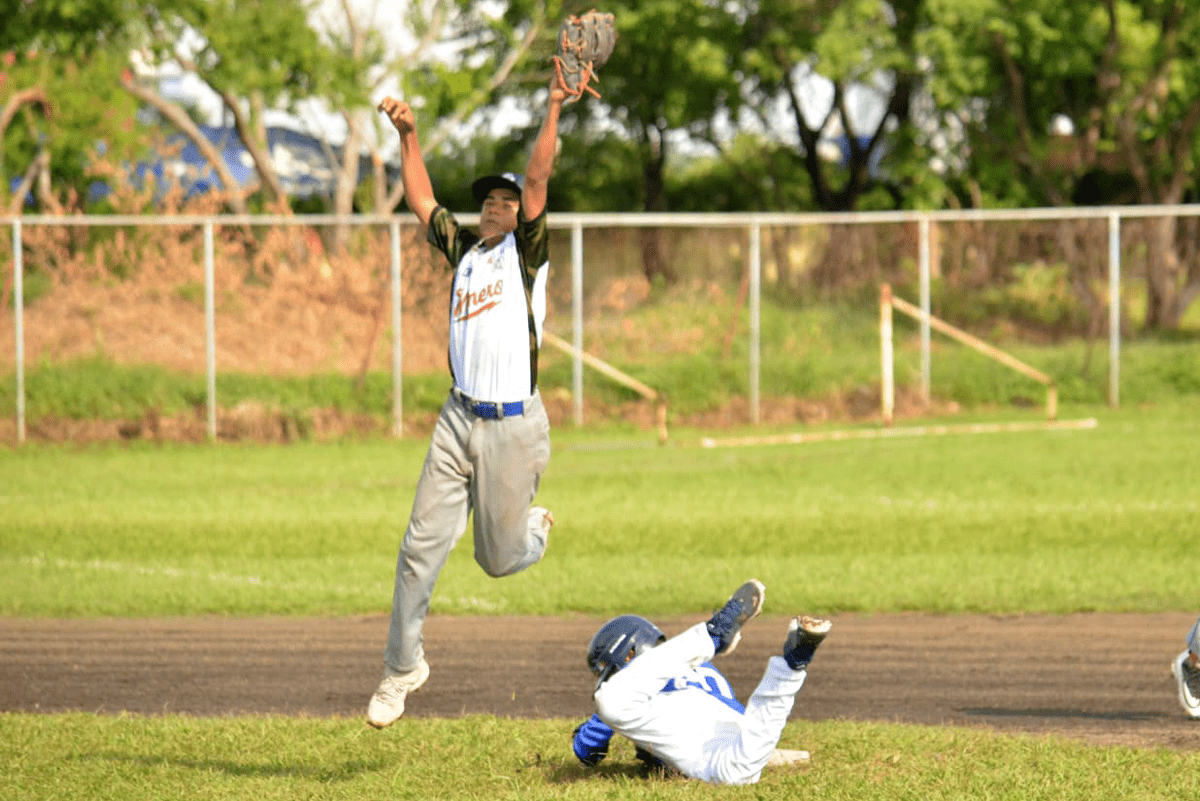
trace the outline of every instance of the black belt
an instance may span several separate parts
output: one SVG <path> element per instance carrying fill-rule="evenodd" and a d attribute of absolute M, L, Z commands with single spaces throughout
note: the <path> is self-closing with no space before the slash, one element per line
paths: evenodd
<path fill-rule="evenodd" d="M 509 416 L 521 416 L 524 412 L 524 401 L 519 401 L 500 403 L 480 401 L 476 401 L 455 388 L 452 393 L 456 400 L 469 412 L 482 419 L 502 419 Z"/>

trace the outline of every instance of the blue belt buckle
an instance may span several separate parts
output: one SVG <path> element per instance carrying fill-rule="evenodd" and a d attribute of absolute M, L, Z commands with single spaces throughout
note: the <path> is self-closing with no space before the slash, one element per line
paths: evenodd
<path fill-rule="evenodd" d="M 502 403 L 475 401 L 456 388 L 452 392 L 467 411 L 483 419 L 491 419 L 502 420 L 505 416 L 524 415 L 524 401 L 518 401 Z"/>
<path fill-rule="evenodd" d="M 490 419 L 502 420 L 508 416 L 519 416 L 523 414 L 524 408 L 523 401 L 517 401 L 505 403 L 491 403 L 489 402 L 481 404 L 486 414 L 479 415 Z"/>

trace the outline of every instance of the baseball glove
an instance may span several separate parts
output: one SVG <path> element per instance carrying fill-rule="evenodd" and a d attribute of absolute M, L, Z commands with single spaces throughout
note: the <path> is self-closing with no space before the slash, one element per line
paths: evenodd
<path fill-rule="evenodd" d="M 596 72 L 608 59 L 612 52 L 616 38 L 613 13 L 599 13 L 594 9 L 581 16 L 569 16 L 561 23 L 558 40 L 557 51 L 552 57 L 558 84 L 572 100 L 578 100 L 585 91 L 598 98 L 600 94 L 589 84 L 596 76 Z"/>

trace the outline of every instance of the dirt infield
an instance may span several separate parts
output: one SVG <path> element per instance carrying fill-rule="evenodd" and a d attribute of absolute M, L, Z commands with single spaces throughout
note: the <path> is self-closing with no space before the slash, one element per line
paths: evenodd
<path fill-rule="evenodd" d="M 1185 613 L 1045 616 L 838 615 L 793 711 L 794 719 L 837 719 L 978 727 L 1008 732 L 1056 733 L 1097 743 L 1194 749 L 1200 746 L 1200 721 L 1189 720 L 1179 708 L 1168 667 L 1195 615 Z M 248 714 L 361 717 L 378 678 L 388 619 L 373 616 L 350 619 L 304 619 L 0 620 L 0 711 L 223 715 Z M 413 717 L 491 714 L 506 717 L 585 717 L 590 714 L 590 676 L 582 660 L 585 645 L 601 618 L 469 618 L 434 616 L 426 626 L 426 647 L 433 677 L 410 701 L 407 714 Z M 767 656 L 779 650 L 787 620 L 765 617 L 748 626 L 738 651 L 717 661 L 742 699 L 754 689 Z M 698 615 L 659 622 L 669 635 L 702 618 Z"/>

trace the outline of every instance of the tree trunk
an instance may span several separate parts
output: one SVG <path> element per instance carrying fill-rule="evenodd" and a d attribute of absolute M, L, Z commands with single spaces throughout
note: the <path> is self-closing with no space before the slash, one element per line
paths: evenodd
<path fill-rule="evenodd" d="M 262 185 L 266 191 L 270 202 L 274 204 L 281 215 L 291 213 L 287 195 L 280 182 L 269 151 L 270 146 L 265 129 L 261 124 L 263 118 L 261 98 L 257 96 L 251 97 L 253 120 L 248 120 L 239 107 L 238 98 L 228 91 L 222 91 L 221 96 L 233 117 L 235 126 L 244 146 L 254 162 Z"/>
<path fill-rule="evenodd" d="M 1169 327 L 1169 311 L 1176 302 L 1174 288 L 1175 274 L 1178 270 L 1178 261 L 1174 248 L 1176 221 L 1174 217 L 1167 216 L 1150 221 L 1147 256 L 1147 291 L 1145 315 L 1145 328 L 1149 330 L 1163 330 Z"/>
<path fill-rule="evenodd" d="M 643 162 L 643 176 L 646 195 L 644 207 L 648 213 L 666 211 L 665 184 L 663 174 L 666 148 L 661 135 L 656 129 L 651 128 L 646 132 L 649 145 L 647 155 Z M 676 275 L 662 255 L 661 232 L 657 227 L 641 227 L 639 233 L 644 275 L 653 286 L 658 279 L 669 285 L 675 283 Z"/>
<path fill-rule="evenodd" d="M 345 114 L 344 118 L 348 127 L 348 133 L 342 149 L 342 159 L 337 177 L 334 201 L 334 210 L 337 215 L 350 215 L 353 211 L 353 202 L 358 180 L 359 149 L 360 133 L 354 114 Z M 349 235 L 349 225 L 340 221 L 335 227 L 333 241 L 333 253 L 341 255 L 345 250 Z"/>
<path fill-rule="evenodd" d="M 45 116 L 49 117 L 52 112 L 52 108 L 43 90 L 37 86 L 15 92 L 9 97 L 0 113 L 0 139 L 2 139 L 5 131 L 16 113 L 23 107 L 27 105 L 40 105 Z"/>
<path fill-rule="evenodd" d="M 139 86 L 130 78 L 121 80 L 123 88 L 135 97 L 153 107 L 184 134 L 194 145 L 217 175 L 224 190 L 224 199 L 234 213 L 242 215 L 247 214 L 247 208 L 239 185 L 228 168 L 222 155 L 207 137 L 201 132 L 182 107 L 163 98 L 156 93 Z"/>
<path fill-rule="evenodd" d="M 777 275 L 777 286 L 785 292 L 790 292 L 792 288 L 792 279 L 790 259 L 792 228 L 783 225 L 772 230 L 769 238 L 770 246 L 773 252 Z"/>
<path fill-rule="evenodd" d="M 1175 220 L 1175 234 L 1172 239 L 1176 270 L 1176 275 L 1172 283 L 1172 298 L 1163 315 L 1164 327 L 1174 330 L 1178 329 L 1189 307 L 1200 295 L 1200 222 L 1192 216 Z"/>

